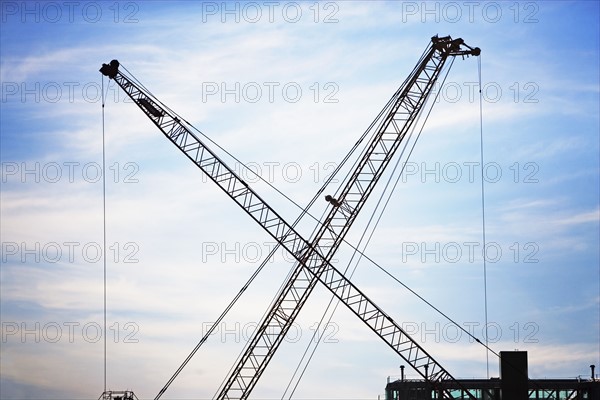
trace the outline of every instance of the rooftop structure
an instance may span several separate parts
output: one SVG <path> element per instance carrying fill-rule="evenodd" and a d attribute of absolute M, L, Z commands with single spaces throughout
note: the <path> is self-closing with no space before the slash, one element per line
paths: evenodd
<path fill-rule="evenodd" d="M 436 383 L 425 380 L 404 379 L 403 373 L 400 379 L 393 381 L 388 380 L 386 388 L 386 400 L 426 400 L 442 398 L 441 393 L 451 393 L 454 399 L 470 399 L 469 394 L 479 400 L 528 400 L 532 399 L 541 400 L 600 400 L 600 381 L 594 377 L 594 365 L 590 366 L 592 371 L 590 378 L 556 379 L 529 379 L 527 369 L 527 352 L 523 351 L 500 352 L 500 377 L 488 379 L 459 379 L 451 381 Z"/>

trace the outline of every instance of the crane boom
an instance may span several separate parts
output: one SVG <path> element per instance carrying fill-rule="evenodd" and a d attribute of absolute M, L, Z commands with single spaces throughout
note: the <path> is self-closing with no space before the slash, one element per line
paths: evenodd
<path fill-rule="evenodd" d="M 479 49 L 466 46 L 462 40 L 435 36 L 426 52 L 413 72 L 395 94 L 387 112 L 381 114 L 381 120 L 374 124 L 376 130 L 354 171 L 336 199 L 330 196 L 325 197 L 332 206 L 326 218 L 310 241 L 306 240 L 257 194 L 189 129 L 186 123 L 165 107 L 146 90 L 121 73 L 118 61 L 114 60 L 100 69 L 103 74 L 114 80 L 168 138 L 280 244 L 296 258 L 297 263 L 273 305 L 262 321 L 216 398 L 223 399 L 247 399 L 285 335 L 315 286 L 320 281 L 340 300 L 422 376 L 434 384 L 448 379 L 453 380 L 452 376 L 438 363 L 390 317 L 330 263 L 332 258 L 378 180 L 418 116 L 448 56 L 479 55 Z M 452 398 L 452 393 L 439 390 L 443 397 Z"/>

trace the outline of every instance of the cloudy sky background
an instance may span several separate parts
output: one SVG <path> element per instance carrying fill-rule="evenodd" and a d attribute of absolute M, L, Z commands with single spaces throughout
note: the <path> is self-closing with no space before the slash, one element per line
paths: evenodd
<path fill-rule="evenodd" d="M 487 268 L 488 337 L 492 350 L 528 350 L 530 378 L 589 376 L 589 364 L 600 365 L 599 177 L 599 7 L 597 2 L 429 2 L 277 2 L 273 3 L 49 2 L 2 2 L 1 61 L 1 313 L 2 324 L 0 397 L 7 399 L 60 399 L 98 398 L 104 387 L 104 337 L 107 341 L 107 389 L 133 389 L 139 398 L 153 398 L 273 247 L 273 240 L 165 139 L 137 107 L 105 79 L 107 298 L 107 330 L 103 333 L 103 240 L 101 64 L 116 58 L 155 95 L 300 205 L 306 204 L 410 72 L 433 35 L 452 35 L 482 49 L 483 117 L 486 232 L 489 250 Z M 394 193 L 366 252 L 368 256 L 483 341 L 485 333 L 478 72 L 477 58 L 457 59 L 421 136 Z M 374 398 L 383 393 L 387 377 L 397 378 L 402 360 L 344 307 L 339 306 L 293 398 Z M 351 279 L 409 331 L 454 377 L 485 377 L 498 375 L 498 359 L 365 259 Z M 280 250 L 212 337 L 162 398 L 211 398 L 291 267 L 290 258 Z M 318 287 L 254 391 L 254 398 L 281 398 L 330 298 L 326 289 Z M 291 222 L 301 211 L 263 183 L 252 186 Z M 375 193 L 347 239 L 356 245 L 377 200 Z M 344 244 L 337 261 L 345 269 L 352 249 Z M 316 222 L 305 217 L 300 232 L 307 237 Z M 318 218 L 327 206 L 321 199 L 310 213 Z M 239 172 L 238 162 L 223 156 Z"/>

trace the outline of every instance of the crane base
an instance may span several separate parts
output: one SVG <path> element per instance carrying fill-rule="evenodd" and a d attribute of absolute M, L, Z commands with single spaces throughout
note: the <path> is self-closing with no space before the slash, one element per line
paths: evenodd
<path fill-rule="evenodd" d="M 99 398 L 98 400 L 138 400 L 138 399 L 133 392 L 134 391 L 105 391 Z"/>

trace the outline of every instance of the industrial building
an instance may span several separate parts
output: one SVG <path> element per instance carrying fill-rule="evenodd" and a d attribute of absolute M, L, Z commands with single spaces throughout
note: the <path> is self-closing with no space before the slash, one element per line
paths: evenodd
<path fill-rule="evenodd" d="M 388 380 L 386 388 L 386 400 L 426 400 L 443 398 L 442 393 L 451 393 L 455 399 L 469 399 L 473 397 L 479 400 L 584 400 L 600 400 L 600 380 L 595 378 L 594 365 L 590 366 L 591 370 L 590 376 L 585 378 L 581 377 L 570 379 L 529 379 L 528 375 L 527 356 L 527 351 L 512 351 L 508 352 L 500 352 L 500 377 L 488 379 L 459 379 L 452 381 L 433 382 L 426 380 L 405 379 L 403 369 L 400 379 L 393 381 Z"/>

